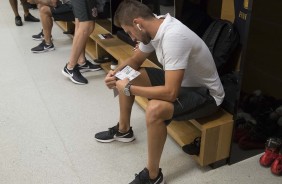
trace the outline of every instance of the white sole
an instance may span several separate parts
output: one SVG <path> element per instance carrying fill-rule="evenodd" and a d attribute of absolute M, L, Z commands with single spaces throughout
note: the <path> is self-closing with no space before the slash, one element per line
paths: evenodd
<path fill-rule="evenodd" d="M 64 70 L 63 68 L 62 73 L 63 75 L 68 78 L 74 83 L 76 84 L 83 85 L 88 84 L 86 83 L 81 83 L 76 81 L 68 74 L 64 71 Z"/>
<path fill-rule="evenodd" d="M 104 143 L 109 143 L 115 141 L 126 143 L 131 142 L 135 140 L 135 137 L 133 137 L 129 139 L 127 138 L 115 138 L 107 140 L 101 140 L 96 138 L 95 137 L 96 141 Z"/>
<path fill-rule="evenodd" d="M 102 69 L 103 68 L 99 68 L 95 69 L 81 69 L 79 70 L 81 73 L 90 72 L 98 71 Z"/>
<path fill-rule="evenodd" d="M 51 49 L 47 49 L 42 51 L 32 51 L 30 52 L 37 53 L 42 53 L 55 50 L 55 48 L 49 48 Z"/>

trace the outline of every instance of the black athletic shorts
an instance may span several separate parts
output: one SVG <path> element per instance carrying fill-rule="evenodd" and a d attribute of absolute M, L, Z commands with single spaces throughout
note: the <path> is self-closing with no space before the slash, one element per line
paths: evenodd
<path fill-rule="evenodd" d="M 93 21 L 97 18 L 98 14 L 97 6 L 96 1 L 97 0 L 71 0 L 71 3 L 73 7 L 75 17 L 81 22 L 88 21 Z"/>
<path fill-rule="evenodd" d="M 204 117 L 210 115 L 218 110 L 218 107 L 213 97 L 209 94 L 209 90 L 207 88 L 203 87 L 181 87 L 179 94 L 176 101 L 173 103 L 174 107 L 174 111 L 172 119 L 168 120 L 164 121 L 168 125 L 171 121 L 173 119 L 178 120 L 186 120 L 199 118 Z M 147 67 L 145 69 L 150 79 L 152 86 L 157 86 L 164 85 L 165 81 L 164 76 L 164 71 L 160 69 Z"/>
<path fill-rule="evenodd" d="M 75 19 L 74 17 L 72 5 L 69 3 L 62 4 L 59 0 L 58 6 L 54 8 L 50 8 L 51 10 L 52 15 L 55 21 L 74 21 Z"/>

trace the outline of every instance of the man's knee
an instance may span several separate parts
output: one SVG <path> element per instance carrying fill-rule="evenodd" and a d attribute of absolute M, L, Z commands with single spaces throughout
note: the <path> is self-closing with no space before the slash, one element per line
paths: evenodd
<path fill-rule="evenodd" d="M 162 123 L 162 121 L 161 120 L 163 119 L 162 115 L 163 117 L 163 107 L 160 102 L 159 100 L 150 100 L 148 103 L 146 110 L 146 119 L 147 125 L 149 125 L 153 123 Z"/>
<path fill-rule="evenodd" d="M 42 6 L 44 5 L 41 6 L 39 12 L 40 10 L 40 15 L 42 16 L 43 15 L 52 17 L 52 14 L 49 6 Z"/>
<path fill-rule="evenodd" d="M 85 22 L 79 22 L 78 31 L 78 33 L 79 31 L 81 35 L 82 34 L 86 36 L 88 36 L 93 32 L 95 24 L 93 21 L 89 21 Z"/>

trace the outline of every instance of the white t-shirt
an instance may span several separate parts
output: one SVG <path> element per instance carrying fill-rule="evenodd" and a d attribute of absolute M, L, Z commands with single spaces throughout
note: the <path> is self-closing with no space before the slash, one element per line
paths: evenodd
<path fill-rule="evenodd" d="M 163 66 L 163 70 L 172 70 L 185 69 L 184 77 L 181 86 L 184 87 L 205 87 L 209 89 L 210 95 L 214 97 L 217 105 L 221 104 L 225 95 L 223 87 L 217 72 L 215 64 L 212 56 L 208 48 L 201 38 L 199 37 L 192 31 L 178 20 L 168 14 L 164 16 L 159 16 L 156 18 L 165 17 L 164 21 L 159 28 L 155 37 L 150 43 L 146 45 L 140 42 L 139 49 L 143 52 L 149 53 L 155 50 L 158 60 Z"/>

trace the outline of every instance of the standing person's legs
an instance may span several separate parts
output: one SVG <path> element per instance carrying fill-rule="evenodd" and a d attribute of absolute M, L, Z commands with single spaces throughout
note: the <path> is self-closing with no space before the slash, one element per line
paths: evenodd
<path fill-rule="evenodd" d="M 27 0 L 20 0 L 23 7 L 24 13 L 24 15 L 25 17 L 29 15 L 29 10 L 27 4 Z"/>
<path fill-rule="evenodd" d="M 23 25 L 20 15 L 19 17 L 18 6 L 18 1 L 16 0 L 9 0 L 11 6 L 15 16 L 15 23 L 17 26 L 21 26 Z"/>
<path fill-rule="evenodd" d="M 36 18 L 32 15 L 30 14 L 27 4 L 27 0 L 21 0 L 21 3 L 23 7 L 24 13 L 24 20 L 30 22 L 39 22 L 40 20 Z"/>
<path fill-rule="evenodd" d="M 16 0 L 9 0 L 11 6 L 14 13 L 15 17 L 18 16 L 19 16 L 18 9 L 18 1 Z"/>
<path fill-rule="evenodd" d="M 23 24 L 20 16 L 18 10 L 18 1 L 16 0 L 9 0 L 10 4 L 15 15 L 15 24 L 18 26 L 22 26 Z M 21 3 L 23 7 L 24 11 L 24 20 L 26 21 L 35 22 L 39 22 L 39 19 L 36 18 L 29 13 L 29 10 L 27 6 L 27 0 L 21 0 Z"/>

